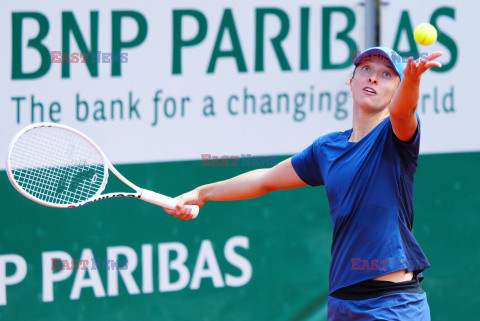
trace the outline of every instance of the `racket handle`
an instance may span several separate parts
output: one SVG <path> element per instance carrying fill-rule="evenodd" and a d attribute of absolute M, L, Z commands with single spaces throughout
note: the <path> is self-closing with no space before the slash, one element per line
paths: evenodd
<path fill-rule="evenodd" d="M 140 194 L 140 199 L 150 203 L 174 210 L 177 206 L 178 200 L 146 189 L 142 189 Z M 198 217 L 199 211 L 199 205 L 185 205 L 183 206 L 191 208 L 191 212 L 194 218 Z"/>

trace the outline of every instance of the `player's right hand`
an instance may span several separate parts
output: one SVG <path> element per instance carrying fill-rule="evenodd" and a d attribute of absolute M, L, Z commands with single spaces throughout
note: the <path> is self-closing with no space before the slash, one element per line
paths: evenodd
<path fill-rule="evenodd" d="M 175 198 L 178 202 L 176 209 L 172 210 L 173 209 L 163 208 L 167 213 L 176 217 L 184 220 L 188 220 L 194 218 L 191 212 L 191 208 L 183 206 L 186 205 L 196 205 L 202 208 L 205 203 L 202 197 L 200 187 L 176 197 Z"/>

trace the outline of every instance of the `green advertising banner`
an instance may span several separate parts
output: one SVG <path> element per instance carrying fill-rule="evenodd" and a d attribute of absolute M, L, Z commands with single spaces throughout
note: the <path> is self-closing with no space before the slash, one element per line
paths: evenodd
<path fill-rule="evenodd" d="M 53 318 L 119 320 L 151 319 L 158 320 L 287 320 L 295 317 L 319 299 L 318 307 L 324 306 L 328 288 L 328 278 L 330 231 L 328 208 L 321 190 L 311 188 L 287 193 L 276 193 L 257 200 L 210 204 L 204 207 L 200 217 L 193 221 L 185 222 L 168 215 L 159 207 L 133 199 L 112 199 L 74 209 L 51 209 L 21 198 L 10 185 L 5 175 L 1 175 L 1 193 L 6 200 L 15 200 L 5 207 L 1 215 L 2 239 L 0 250 L 0 269 L 2 273 L 0 318 L 4 319 L 45 320 Z M 157 164 L 120 166 L 119 170 L 135 181 L 144 182 L 148 188 L 156 189 L 167 194 L 175 195 L 198 184 L 221 179 L 259 166 L 224 167 L 202 166 L 199 161 Z M 122 183 L 118 182 L 110 188 L 122 188 Z M 304 201 L 307 195 L 313 202 Z"/>
<path fill-rule="evenodd" d="M 0 190 L 4 206 L 0 218 L 1 233 L 0 252 L 0 319 L 5 320 L 50 320 L 54 319 L 95 320 L 326 320 L 326 307 L 332 226 L 324 187 L 275 192 L 254 200 L 207 204 L 197 219 L 185 222 L 168 215 L 162 209 L 135 199 L 111 199 L 74 209 L 54 209 L 43 207 L 20 196 L 11 186 L 3 172 L 0 178 Z M 480 263 L 478 230 L 480 223 L 478 216 L 480 183 L 478 179 L 480 154 L 433 155 L 421 156 L 416 177 L 414 205 L 416 214 L 413 232 L 433 266 L 426 271 L 422 286 L 427 293 L 433 320 L 476 320 L 479 300 L 476 294 L 479 282 L 474 273 Z M 197 185 L 224 179 L 257 167 L 253 163 L 235 167 L 202 166 L 201 162 L 183 162 L 119 166 L 120 171 L 135 181 L 169 195 L 177 195 Z M 58 261 L 52 259 L 65 260 L 68 265 L 59 269 Z M 120 187 L 119 181 L 112 189 Z M 460 265 L 463 272 L 457 274 Z"/>

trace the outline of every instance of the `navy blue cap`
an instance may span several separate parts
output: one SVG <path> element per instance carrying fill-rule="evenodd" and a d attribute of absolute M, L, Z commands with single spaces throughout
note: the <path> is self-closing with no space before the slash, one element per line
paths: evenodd
<path fill-rule="evenodd" d="M 393 65 L 396 71 L 400 77 L 400 79 L 403 79 L 403 72 L 404 66 L 402 57 L 398 53 L 391 49 L 386 47 L 374 47 L 367 49 L 354 59 L 354 66 L 358 66 L 363 59 L 368 56 L 378 54 L 386 57 Z"/>

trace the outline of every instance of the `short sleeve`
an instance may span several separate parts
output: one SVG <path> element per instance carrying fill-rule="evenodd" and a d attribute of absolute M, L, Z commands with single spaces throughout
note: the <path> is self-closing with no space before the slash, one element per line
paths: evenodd
<path fill-rule="evenodd" d="M 407 156 L 413 158 L 418 158 L 419 152 L 421 131 L 420 130 L 421 126 L 420 121 L 418 114 L 416 114 L 417 122 L 417 128 L 414 134 L 410 140 L 406 142 L 405 142 L 401 140 L 393 133 L 393 138 L 393 139 L 400 152 L 405 156 Z M 392 127 L 392 132 L 393 132 L 393 128 Z"/>
<path fill-rule="evenodd" d="M 319 144 L 316 140 L 314 143 L 302 151 L 296 154 L 292 158 L 292 165 L 297 174 L 303 181 L 309 185 L 313 186 L 324 185 L 324 181 L 319 164 L 317 161 L 318 152 L 318 148 Z"/>

